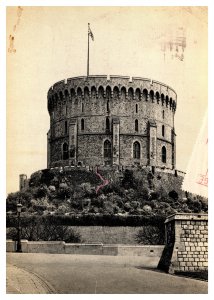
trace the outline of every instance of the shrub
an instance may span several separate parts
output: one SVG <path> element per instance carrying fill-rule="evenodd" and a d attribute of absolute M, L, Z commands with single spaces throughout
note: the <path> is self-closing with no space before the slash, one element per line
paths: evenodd
<path fill-rule="evenodd" d="M 125 189 L 129 188 L 133 188 L 135 186 L 134 181 L 133 171 L 131 170 L 126 169 L 124 173 L 124 177 L 122 181 L 122 187 L 127 188 Z"/>
<path fill-rule="evenodd" d="M 178 200 L 178 193 L 174 190 L 173 190 L 169 192 L 168 195 L 169 197 L 176 201 Z"/>
<path fill-rule="evenodd" d="M 164 226 L 158 226 L 160 227 L 154 226 L 149 226 L 151 225 L 147 226 L 146 226 L 139 230 L 135 237 L 135 241 L 136 239 L 137 243 L 147 245 L 160 245 L 164 244 L 164 240 L 165 236 Z"/>
<path fill-rule="evenodd" d="M 22 223 L 21 230 L 21 237 L 22 239 L 26 239 L 30 241 L 36 241 L 40 240 L 47 241 L 64 241 L 68 243 L 79 243 L 81 242 L 81 238 L 80 234 L 76 231 L 66 226 L 55 224 L 50 220 L 52 219 L 43 218 L 39 217 L 41 218 L 32 218 L 28 225 Z M 16 240 L 17 238 L 17 229 L 15 228 L 10 228 L 7 232 L 7 238 L 10 239 Z"/>

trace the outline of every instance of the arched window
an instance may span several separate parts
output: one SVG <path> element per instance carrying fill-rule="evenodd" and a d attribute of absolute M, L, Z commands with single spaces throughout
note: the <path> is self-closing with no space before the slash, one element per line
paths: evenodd
<path fill-rule="evenodd" d="M 66 98 L 70 96 L 69 95 L 67 88 L 64 92 Z"/>
<path fill-rule="evenodd" d="M 165 127 L 166 126 L 162 125 L 162 135 L 164 138 L 165 134 Z"/>
<path fill-rule="evenodd" d="M 164 94 L 161 94 L 161 100 L 163 106 L 164 104 L 164 98 L 165 100 Z"/>
<path fill-rule="evenodd" d="M 68 132 L 68 128 L 67 121 L 65 121 L 65 127 L 64 130 L 66 136 Z"/>
<path fill-rule="evenodd" d="M 60 96 L 60 100 L 63 100 L 63 94 L 61 90 L 59 94 Z"/>
<path fill-rule="evenodd" d="M 152 89 L 149 94 L 150 99 L 153 101 L 154 99 L 154 91 Z"/>
<path fill-rule="evenodd" d="M 144 89 L 143 92 L 143 100 L 147 101 L 147 97 L 148 93 L 147 89 Z"/>
<path fill-rule="evenodd" d="M 82 90 L 79 86 L 77 90 L 77 95 L 80 97 L 82 97 Z"/>
<path fill-rule="evenodd" d="M 89 96 L 89 89 L 90 88 L 86 87 L 84 89 L 84 98 L 87 98 L 88 100 Z"/>
<path fill-rule="evenodd" d="M 112 87 L 108 86 L 106 88 L 106 95 L 107 99 L 110 99 L 111 97 L 111 88 Z"/>
<path fill-rule="evenodd" d="M 91 91 L 91 96 L 95 98 L 96 96 L 96 87 L 94 86 L 92 86 Z"/>
<path fill-rule="evenodd" d="M 135 123 L 135 130 L 137 133 L 139 128 L 138 127 L 138 120 L 136 118 Z"/>
<path fill-rule="evenodd" d="M 127 88 L 123 87 L 121 89 L 121 95 L 122 99 L 125 99 L 126 97 L 126 89 Z"/>
<path fill-rule="evenodd" d="M 83 131 L 85 128 L 84 119 L 81 119 L 81 130 Z"/>
<path fill-rule="evenodd" d="M 67 160 L 69 158 L 68 151 L 68 144 L 66 143 L 64 143 L 62 148 L 63 154 L 63 160 Z"/>
<path fill-rule="evenodd" d="M 166 148 L 164 145 L 162 148 L 162 162 L 165 163 L 166 163 Z"/>
<path fill-rule="evenodd" d="M 104 158 L 111 158 L 112 155 L 111 142 L 108 140 L 107 139 L 104 143 Z"/>
<path fill-rule="evenodd" d="M 109 100 L 107 100 L 107 112 L 110 112 L 109 104 Z"/>
<path fill-rule="evenodd" d="M 106 117 L 106 131 L 110 131 L 110 122 L 109 117 Z"/>
<path fill-rule="evenodd" d="M 138 102 L 140 99 L 140 90 L 141 89 L 137 88 L 135 93 L 135 97 Z"/>
<path fill-rule="evenodd" d="M 138 105 L 137 103 L 135 107 L 136 113 L 138 113 Z"/>
<path fill-rule="evenodd" d="M 98 90 L 98 96 L 100 97 L 104 97 L 104 89 L 101 85 Z"/>
<path fill-rule="evenodd" d="M 158 105 L 159 104 L 160 98 L 159 92 L 156 92 L 156 97 Z"/>
<path fill-rule="evenodd" d="M 140 159 L 140 143 L 136 141 L 135 143 L 134 141 L 133 148 L 133 158 L 136 159 Z"/>
<path fill-rule="evenodd" d="M 162 117 L 164 120 L 164 109 L 162 112 Z"/>
<path fill-rule="evenodd" d="M 131 86 L 128 90 L 128 96 L 130 100 L 133 99 L 134 94 L 133 89 Z"/>

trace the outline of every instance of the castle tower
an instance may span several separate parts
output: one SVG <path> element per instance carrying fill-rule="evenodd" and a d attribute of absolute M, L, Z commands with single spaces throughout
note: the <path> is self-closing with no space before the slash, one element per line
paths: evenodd
<path fill-rule="evenodd" d="M 176 150 L 174 120 L 177 102 L 177 97 L 176 92 L 165 84 L 145 78 L 137 77 L 132 78 L 125 76 L 97 76 L 84 77 L 86 76 L 70 78 L 56 83 L 48 90 L 48 109 L 50 117 L 50 130 L 48 136 L 48 167 L 72 165 L 86 165 L 90 166 L 115 165 L 132 166 L 139 165 L 143 166 L 164 167 L 172 169 L 176 168 Z"/>
<path fill-rule="evenodd" d="M 19 190 L 21 191 L 27 187 L 28 183 L 27 179 L 27 175 L 23 174 L 20 174 L 19 177 Z"/>

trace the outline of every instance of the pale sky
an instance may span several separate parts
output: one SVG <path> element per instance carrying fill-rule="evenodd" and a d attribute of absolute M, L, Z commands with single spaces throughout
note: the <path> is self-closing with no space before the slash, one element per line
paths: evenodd
<path fill-rule="evenodd" d="M 14 35 L 15 53 L 7 53 L 7 192 L 13 192 L 18 190 L 19 182 L 19 174 L 23 173 L 28 175 L 47 166 L 47 146 L 46 135 L 49 128 L 49 117 L 47 109 L 47 91 L 57 81 L 76 76 L 86 75 L 87 43 L 87 25 L 89 21 L 95 39 L 90 45 L 90 75 L 125 75 L 145 77 L 160 81 L 172 87 L 178 93 L 177 110 L 175 116 L 175 128 L 177 136 L 177 169 L 185 172 L 207 107 L 207 10 L 203 7 L 122 7 L 23 7 L 18 25 L 17 7 L 9 7 L 7 11 L 7 49 L 10 45 L 9 36 Z M 163 47 L 164 42 L 175 41 L 176 37 L 186 37 L 186 43 L 183 62 L 175 56 L 176 50 L 174 46 L 171 52 L 167 47 L 164 55 Z M 179 47 L 177 54 L 181 55 L 182 51 Z"/>

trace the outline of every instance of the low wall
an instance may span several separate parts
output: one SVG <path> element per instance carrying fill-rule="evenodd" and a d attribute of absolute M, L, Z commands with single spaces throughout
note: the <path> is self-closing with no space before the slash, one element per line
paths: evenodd
<path fill-rule="evenodd" d="M 166 227 L 166 240 L 165 247 L 163 251 L 161 259 L 158 267 L 167 271 L 170 273 L 183 272 L 192 272 L 204 270 L 208 270 L 208 215 L 204 214 L 176 214 L 166 219 L 165 223 Z"/>
<path fill-rule="evenodd" d="M 113 245 L 108 244 L 104 245 L 100 243 L 94 244 L 72 244 L 66 243 L 62 241 L 33 241 L 21 240 L 22 250 L 23 253 L 44 253 L 67 254 L 90 255 L 99 255 L 122 256 L 141 256 L 145 258 L 152 258 L 155 264 L 157 265 L 163 251 L 164 245 L 145 246 L 143 245 Z M 7 252 L 15 252 L 15 248 L 16 242 L 11 240 L 7 240 Z"/>

